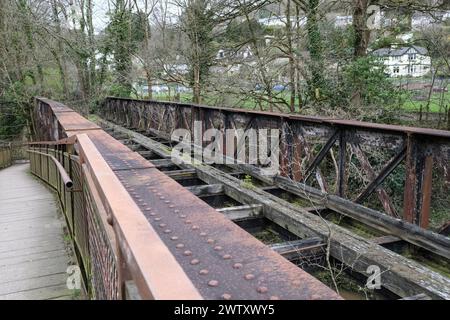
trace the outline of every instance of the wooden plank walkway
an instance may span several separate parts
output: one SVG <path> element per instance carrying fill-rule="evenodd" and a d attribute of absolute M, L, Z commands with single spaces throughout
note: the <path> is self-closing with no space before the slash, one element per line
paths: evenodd
<path fill-rule="evenodd" d="M 72 264 L 67 244 L 64 242 L 63 227 L 65 223 L 58 210 L 58 203 L 53 193 L 29 173 L 29 163 L 14 165 L 0 171 L 0 299 L 70 299 L 74 296 L 73 291 L 67 288 L 66 281 L 68 276 L 66 272 L 68 265 Z"/>

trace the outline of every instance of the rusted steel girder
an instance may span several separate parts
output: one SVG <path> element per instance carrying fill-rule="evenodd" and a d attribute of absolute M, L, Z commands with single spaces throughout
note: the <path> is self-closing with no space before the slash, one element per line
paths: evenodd
<path fill-rule="evenodd" d="M 406 221 L 417 224 L 425 228 L 428 228 L 431 200 L 432 175 L 433 163 L 433 147 L 425 141 L 410 134 L 407 139 L 406 148 L 406 172 L 404 198 L 404 207 L 403 216 Z"/>
<path fill-rule="evenodd" d="M 409 136 L 413 138 L 412 146 L 419 140 L 427 144 L 430 154 L 427 160 L 423 159 L 427 172 L 431 172 L 438 166 L 444 166 L 444 170 L 450 177 L 450 132 L 441 130 L 379 124 L 348 120 L 341 120 L 248 110 L 205 106 L 190 104 L 117 98 L 106 98 L 100 110 L 102 116 L 106 119 L 125 124 L 129 127 L 141 130 L 156 129 L 169 135 L 180 124 L 179 120 L 172 122 L 168 119 L 182 119 L 183 126 L 192 131 L 194 120 L 204 120 L 208 127 L 213 127 L 220 130 L 231 128 L 245 129 L 250 126 L 256 129 L 265 129 L 275 127 L 283 130 L 282 136 L 287 138 L 281 145 L 281 154 L 280 161 L 282 174 L 292 179 L 305 181 L 315 170 L 302 172 L 300 165 L 294 169 L 293 165 L 305 163 L 304 159 L 310 157 L 306 149 L 308 145 L 319 144 L 326 144 L 327 140 L 339 131 L 332 144 L 339 140 L 339 158 L 336 172 L 337 180 L 335 193 L 345 198 L 350 195 L 347 184 L 346 170 L 349 159 L 345 152 L 345 145 L 351 144 L 356 141 L 365 147 L 365 152 L 371 151 L 375 152 L 384 151 L 394 152 L 404 145 Z M 424 179 L 422 170 L 415 170 L 411 162 L 406 165 L 409 169 L 404 190 L 404 198 L 413 204 L 405 202 L 403 210 L 407 219 L 425 227 L 427 223 L 428 212 L 427 205 L 431 196 L 432 180 Z M 416 196 L 412 200 L 412 188 L 413 180 L 420 183 L 420 197 Z M 382 190 L 378 187 L 374 189 L 372 184 L 379 181 L 368 181 L 364 187 L 369 195 L 376 190 Z M 324 191 L 327 182 L 321 175 L 316 173 L 316 179 Z M 389 196 L 382 191 L 382 204 L 386 208 Z M 415 218 L 411 218 L 411 205 L 415 206 L 414 211 Z M 374 170 L 373 175 L 377 177 L 383 174 Z M 393 207 L 389 205 L 387 212 L 393 212 Z M 137 119 L 144 116 L 144 121 Z M 384 179 L 392 173 L 388 172 Z M 413 171 L 416 177 L 411 177 Z M 300 151 L 296 146 L 301 145 Z M 302 143 L 297 145 L 298 139 Z"/>
<path fill-rule="evenodd" d="M 55 110 L 65 109 L 59 113 L 53 111 L 53 102 L 37 98 L 38 116 L 34 121 L 49 123 L 49 127 L 41 131 L 42 137 L 55 140 L 73 136 L 77 138 L 75 148 L 80 156 L 80 161 L 85 167 L 93 182 L 117 237 L 119 266 L 119 277 L 123 283 L 131 273 L 144 298 L 168 298 L 192 299 L 200 297 L 207 299 L 340 299 L 339 295 L 310 275 L 288 261 L 246 232 L 156 168 L 153 164 L 128 148 L 88 121 L 79 117 L 57 104 Z M 139 125 L 145 122 L 135 118 Z"/>

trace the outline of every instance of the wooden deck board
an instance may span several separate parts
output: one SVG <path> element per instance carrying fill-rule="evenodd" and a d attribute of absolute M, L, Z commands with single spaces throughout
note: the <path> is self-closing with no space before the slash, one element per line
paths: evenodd
<path fill-rule="evenodd" d="M 68 289 L 66 283 L 68 274 L 66 272 L 68 265 L 72 264 L 63 235 L 64 220 L 60 216 L 55 196 L 41 183 L 29 174 L 29 163 L 14 165 L 0 171 L 0 299 L 70 299 L 74 296 L 73 291 Z"/>

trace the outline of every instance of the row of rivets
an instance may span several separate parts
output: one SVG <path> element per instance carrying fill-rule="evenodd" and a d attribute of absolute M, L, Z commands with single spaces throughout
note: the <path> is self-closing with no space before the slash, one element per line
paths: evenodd
<path fill-rule="evenodd" d="M 153 187 L 149 187 L 150 191 L 157 194 L 162 201 L 165 197 Z M 220 283 L 216 280 L 210 280 L 207 284 L 212 287 L 217 287 Z M 267 293 L 268 288 L 264 286 L 257 287 L 257 292 L 262 293 Z M 221 297 L 226 300 L 232 299 L 230 293 L 224 293 Z M 235 269 L 239 269 L 244 266 L 240 263 L 236 263 L 231 266 Z M 246 280 L 251 280 L 256 277 L 252 274 L 246 274 L 245 277 Z M 199 264 L 201 262 L 197 259 L 193 259 L 189 262 L 193 265 Z M 206 269 L 203 269 L 198 272 L 202 275 L 206 275 L 210 272 Z M 221 257 L 226 260 L 233 258 L 228 254 L 225 254 Z M 191 256 L 193 252 L 187 250 L 182 253 L 187 256 Z M 215 239 L 208 238 L 207 243 L 211 244 L 215 243 Z M 175 246 L 180 249 L 184 248 L 184 244 L 179 243 Z M 214 249 L 216 251 L 221 251 L 223 248 L 220 246 L 215 246 Z M 271 296 L 270 300 L 276 300 L 280 298 L 276 296 Z M 197 230 L 200 228 L 196 225 L 192 226 L 192 230 Z M 178 237 L 172 235 L 171 240 L 178 240 Z M 205 237 L 206 233 L 201 231 L 200 236 Z M 175 209 L 173 213 L 177 214 L 181 211 Z M 186 220 L 185 223 L 190 224 L 193 222 L 189 220 Z M 186 218 L 186 215 L 179 215 L 182 219 Z M 171 202 L 167 199 L 164 203 L 168 204 Z M 158 222 L 161 218 L 159 217 L 154 219 Z M 169 207 L 174 208 L 174 204 L 170 204 Z M 146 208 L 147 212 L 151 210 L 151 208 Z M 161 228 L 165 226 L 165 224 L 160 224 Z M 165 232 L 170 232 L 170 229 L 166 229 Z M 136 196 L 136 199 L 140 199 L 140 196 Z M 136 175 L 136 170 L 132 170 Z M 128 163 L 125 164 L 130 167 Z M 152 211 L 151 215 L 154 214 Z"/>
<path fill-rule="evenodd" d="M 157 190 L 153 187 L 149 188 L 149 190 L 156 194 L 162 200 L 166 199 L 161 192 L 157 192 Z M 259 293 L 263 294 L 268 292 L 268 288 L 264 286 L 260 286 L 255 290 Z M 208 286 L 215 287 L 219 286 L 219 281 L 215 280 L 211 280 L 208 282 Z M 191 265 L 196 265 L 200 264 L 200 259 L 193 259 L 189 261 Z M 252 280 L 256 277 L 252 274 L 247 274 L 243 277 L 247 280 Z M 221 297 L 225 300 L 231 299 L 231 295 L 228 293 L 224 293 Z M 186 249 L 183 253 L 184 256 L 192 256 L 192 251 Z M 243 265 L 240 263 L 236 263 L 231 266 L 235 269 L 240 269 Z M 201 269 L 199 272 L 200 275 L 206 275 L 210 272 L 206 269 Z M 229 260 L 233 257 L 229 254 L 225 254 L 221 256 L 225 260 Z M 169 200 L 165 200 L 164 203 L 169 205 L 170 209 L 175 207 Z M 175 248 L 181 249 L 186 246 L 182 243 L 178 243 Z M 213 248 L 216 251 L 221 251 L 224 249 L 218 245 Z M 215 239 L 208 238 L 207 243 L 211 244 L 215 243 Z M 194 225 L 190 228 L 193 230 L 200 230 L 199 226 Z M 171 239 L 172 241 L 178 240 L 178 236 L 172 236 Z M 162 228 L 166 227 L 166 223 L 162 223 L 158 225 Z M 184 220 L 187 216 L 181 213 L 180 218 Z M 200 236 L 204 238 L 207 234 L 201 231 Z M 171 233 L 171 229 L 166 229 L 163 233 Z M 190 224 L 193 222 L 189 220 L 185 220 L 185 224 Z M 177 214 L 181 212 L 176 208 L 173 212 Z M 134 197 L 140 202 L 139 199 L 141 198 L 138 194 Z M 278 296 L 271 296 L 270 299 L 278 299 Z M 159 221 L 162 219 L 158 216 L 154 221 Z M 150 215 L 155 215 L 155 213 L 151 211 Z M 151 208 L 146 208 L 147 210 L 151 210 Z"/>

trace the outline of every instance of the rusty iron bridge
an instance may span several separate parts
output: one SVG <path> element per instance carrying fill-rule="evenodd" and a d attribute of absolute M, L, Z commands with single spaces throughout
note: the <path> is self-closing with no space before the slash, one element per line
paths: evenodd
<path fill-rule="evenodd" d="M 76 258 L 82 274 L 84 293 L 94 299 L 343 299 L 347 295 L 320 278 L 315 270 L 325 270 L 336 278 L 343 272 L 364 287 L 371 267 L 378 267 L 381 286 L 378 296 L 390 299 L 450 299 L 450 246 L 448 213 L 434 226 L 433 204 L 450 202 L 450 132 L 417 128 L 186 104 L 114 98 L 103 100 L 96 116 L 90 121 L 62 103 L 43 98 L 36 98 L 33 117 L 35 141 L 28 144 L 30 171 L 56 191 Z M 212 128 L 219 130 L 280 129 L 280 173 L 267 176 L 258 164 L 214 164 L 196 161 L 177 162 L 170 156 L 174 142 L 170 137 L 175 129 L 183 128 L 193 133 L 196 120 L 201 122 L 203 131 Z M 11 163 L 11 149 L 7 146 L 0 150 L 0 168 Z M 404 182 L 394 190 L 391 186 L 393 178 Z M 193 145 L 193 158 L 201 146 Z"/>

